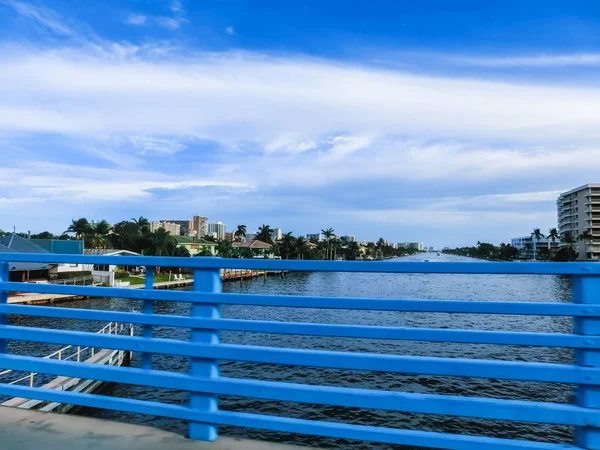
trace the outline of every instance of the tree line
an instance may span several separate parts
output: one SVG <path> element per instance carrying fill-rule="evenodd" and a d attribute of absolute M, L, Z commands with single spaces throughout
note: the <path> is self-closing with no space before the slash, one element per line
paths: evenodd
<path fill-rule="evenodd" d="M 577 253 L 575 247 L 578 241 L 588 243 L 592 243 L 592 234 L 587 230 L 577 235 L 569 231 L 560 234 L 556 228 L 551 228 L 547 235 L 542 232 L 540 228 L 534 228 L 531 234 L 531 242 L 524 243 L 524 248 L 527 254 L 532 253 L 534 260 L 559 261 L 574 261 L 577 257 Z M 525 252 L 521 253 L 518 249 L 508 244 L 501 243 L 499 246 L 484 242 L 477 242 L 476 246 L 461 247 L 453 249 L 443 249 L 444 253 L 466 256 L 482 259 L 499 260 L 503 260 L 510 261 L 524 257 Z M 540 240 L 547 239 L 553 243 L 561 243 L 560 247 L 556 246 L 551 246 L 539 247 Z"/>
<path fill-rule="evenodd" d="M 54 239 L 65 240 L 72 239 L 83 240 L 85 249 L 102 250 L 111 248 L 131 251 L 145 255 L 156 256 L 190 256 L 188 250 L 177 246 L 177 240 L 162 228 L 150 232 L 150 222 L 144 217 L 118 222 L 112 225 L 105 220 L 96 222 L 85 218 L 75 219 L 61 235 L 55 235 L 48 231 L 33 235 L 18 233 L 22 237 L 34 239 Z M 0 235 L 10 233 L 0 231 Z"/>
<path fill-rule="evenodd" d="M 186 248 L 177 246 L 177 240 L 162 228 L 150 232 L 150 223 L 144 216 L 119 222 L 112 225 L 105 220 L 95 221 L 86 218 L 74 219 L 65 232 L 59 236 L 47 231 L 32 235 L 17 233 L 23 237 L 37 239 L 74 239 L 83 240 L 85 248 L 101 250 L 110 248 L 127 250 L 149 256 L 191 256 Z M 286 259 L 334 260 L 338 259 L 353 260 L 364 258 L 382 259 L 413 254 L 420 252 L 413 248 L 395 248 L 387 244 L 383 238 L 362 246 L 355 242 L 346 242 L 338 238 L 332 227 L 320 230 L 325 239 L 307 239 L 303 236 L 294 236 L 292 232 L 285 233 L 280 240 L 273 241 L 273 227 L 263 224 L 258 229 L 255 239 L 270 244 L 273 255 Z M 234 257 L 251 258 L 255 255 L 251 249 L 235 249 L 231 240 L 218 240 L 210 236 L 204 236 L 202 240 L 216 243 L 216 254 L 221 257 Z M 247 225 L 238 225 L 233 234 L 233 243 L 247 240 Z M 211 256 L 210 251 L 203 251 L 198 256 Z M 0 230 L 0 236 L 8 233 Z"/>

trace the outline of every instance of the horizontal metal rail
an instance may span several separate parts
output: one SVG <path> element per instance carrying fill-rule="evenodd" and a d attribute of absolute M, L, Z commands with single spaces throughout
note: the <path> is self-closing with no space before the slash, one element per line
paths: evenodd
<path fill-rule="evenodd" d="M 12 370 L 32 374 L 41 373 L 166 389 L 185 390 L 191 395 L 188 406 L 44 389 L 0 383 L 0 394 L 99 408 L 105 408 L 189 420 L 189 436 L 195 439 L 215 440 L 219 424 L 431 448 L 462 449 L 570 449 L 581 448 L 600 449 L 600 298 L 600 263 L 501 263 L 357 262 L 260 260 L 205 258 L 127 257 L 9 253 L 0 255 L 0 366 L 4 375 Z M 337 298 L 319 296 L 236 294 L 221 292 L 221 269 L 406 274 L 510 275 L 516 281 L 519 275 L 568 275 L 572 278 L 573 303 L 505 301 L 482 301 L 429 299 Z M 574 404 L 389 391 L 222 377 L 219 371 L 219 361 L 241 361 L 250 363 L 449 377 L 460 377 L 571 384 L 579 391 Z M 572 426 L 576 429 L 574 445 L 516 440 L 319 421 L 218 410 L 218 396 L 237 396 L 272 401 L 384 410 L 393 412 Z M 229 319 L 220 317 L 219 305 L 241 305 L 371 311 L 573 317 L 573 333 L 446 329 Z M 574 349 L 574 364 L 419 356 L 226 344 L 219 342 L 219 331 L 421 342 L 449 342 L 473 345 L 502 345 Z M 145 267 L 146 280 L 142 289 L 113 288 L 9 282 L 9 262 L 19 262 L 96 264 Z M 117 298 L 141 301 L 142 313 L 9 304 L 9 292 Z M 130 323 L 142 325 L 142 336 L 123 336 L 110 333 L 100 333 L 15 326 L 6 322 L 9 315 Z M 138 352 L 141 356 L 141 368 L 131 368 L 80 364 L 64 353 L 74 348 L 103 348 Z M 193 271 L 192 291 L 168 291 L 153 289 L 155 268 L 185 267 Z M 6 341 L 21 341 L 67 345 L 58 354 L 60 360 L 7 354 Z M 190 359 L 190 370 L 185 374 L 152 369 L 152 354 L 173 355 Z M 190 303 L 190 316 L 154 314 L 154 300 Z M 152 334 L 155 326 L 190 328 L 191 340 L 162 339 Z"/>
<path fill-rule="evenodd" d="M 72 363 L 58 363 L 54 361 L 41 361 L 37 358 L 12 355 L 0 356 L 0 365 L 23 371 L 33 370 L 56 375 L 67 375 L 79 378 L 92 378 L 103 381 L 197 392 L 294 402 L 364 408 L 370 408 L 415 413 L 435 414 L 503 420 L 516 420 L 524 422 L 576 425 L 600 426 L 600 412 L 568 404 L 541 402 L 532 402 L 483 398 L 397 392 L 350 388 L 306 385 L 290 383 L 220 377 L 214 378 L 196 377 L 181 373 L 110 366 L 97 367 Z"/>
<path fill-rule="evenodd" d="M 524 449 L 559 450 L 570 450 L 581 449 L 581 447 L 569 445 L 452 434 L 376 427 L 300 419 L 225 411 L 217 411 L 207 412 L 201 409 L 194 409 L 187 407 L 147 401 L 110 397 L 92 394 L 84 394 L 18 386 L 0 385 L 0 394 L 65 403 L 94 408 L 111 409 L 135 413 L 157 415 L 179 419 L 224 425 L 255 428 L 277 431 L 306 434 L 314 434 L 331 437 L 350 439 L 371 440 L 385 443 L 462 450 L 479 450 L 483 448 L 495 450 Z"/>
<path fill-rule="evenodd" d="M 73 344 L 123 350 L 221 360 L 232 360 L 274 364 L 400 373 L 417 373 L 431 375 L 504 379 L 561 383 L 600 385 L 600 368 L 591 368 L 578 366 L 546 363 L 525 363 L 508 361 L 389 355 L 380 354 L 288 349 L 225 344 L 207 344 L 167 339 L 104 335 L 95 335 L 83 332 L 41 329 L 13 326 L 0 326 L 0 339 L 7 339 L 36 342 Z"/>
<path fill-rule="evenodd" d="M 224 304 L 313 308 L 421 312 L 519 315 L 600 317 L 600 305 L 582 305 L 563 303 L 459 301 L 443 300 L 410 300 L 363 298 L 341 298 L 306 296 L 240 294 L 222 293 L 218 294 L 183 291 L 174 291 L 97 287 L 40 285 L 9 282 L 0 282 L 0 290 L 57 294 L 66 294 L 78 296 L 123 298 L 125 299 L 174 301 L 196 303 L 217 303 Z"/>
<path fill-rule="evenodd" d="M 568 334 L 484 331 L 420 328 L 321 324 L 231 319 L 209 319 L 181 316 L 110 311 L 100 311 L 70 308 L 59 309 L 52 307 L 39 306 L 34 308 L 21 305 L 0 305 L 0 314 L 8 314 L 75 319 L 95 321 L 100 320 L 105 321 L 126 322 L 141 325 L 151 325 L 218 330 L 316 336 L 396 340 L 407 340 L 431 342 L 450 342 L 463 343 L 575 348 L 600 349 L 600 336 L 583 336 Z"/>
<path fill-rule="evenodd" d="M 366 262 L 291 260 L 241 259 L 166 257 L 151 257 L 152 263 L 147 257 L 133 256 L 109 256 L 53 254 L 0 253 L 0 261 L 56 263 L 97 264 L 129 266 L 145 266 L 150 264 L 156 267 L 184 267 L 200 269 L 256 269 L 335 272 L 392 273 L 457 274 L 524 274 L 547 275 L 600 275 L 600 265 L 593 263 L 561 263 L 525 262 L 521 263 L 499 262 L 402 262 L 376 261 Z"/>

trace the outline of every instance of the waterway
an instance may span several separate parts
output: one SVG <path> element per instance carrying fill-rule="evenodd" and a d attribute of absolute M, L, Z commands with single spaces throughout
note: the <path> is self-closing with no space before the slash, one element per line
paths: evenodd
<path fill-rule="evenodd" d="M 548 276 L 304 273 L 295 273 L 285 279 L 273 278 L 224 284 L 223 291 L 256 294 L 307 295 L 383 298 L 548 302 L 566 303 L 571 301 L 570 281 L 567 277 Z M 287 382 L 424 393 L 557 402 L 572 402 L 571 386 L 490 379 L 470 379 L 327 369 L 223 361 L 221 368 L 222 376 Z M 221 397 L 220 409 L 349 423 L 555 442 L 571 442 L 572 430 L 568 427 L 427 415 L 285 402 L 264 401 L 250 398 Z M 222 309 L 222 317 L 256 320 L 459 329 L 570 333 L 572 320 L 566 318 L 371 311 L 358 311 L 225 305 Z M 573 356 L 570 350 L 528 347 L 399 341 L 279 335 L 235 332 L 222 332 L 220 341 L 237 344 L 405 355 L 421 355 L 501 360 L 571 363 Z M 222 427 L 219 432 L 224 435 L 330 448 L 357 450 L 401 448 L 391 445 L 226 427 Z M 185 405 L 188 401 L 188 392 L 126 385 L 111 385 L 102 393 L 107 395 Z M 184 434 L 188 426 L 183 421 L 110 411 L 79 409 L 79 414 L 119 421 L 149 425 Z M 58 307 L 122 310 L 139 310 L 141 305 L 137 301 L 100 298 L 62 304 Z M 15 317 L 10 322 L 20 325 L 92 330 L 105 324 L 67 320 Z M 154 369 L 181 372 L 187 371 L 189 362 L 186 358 L 154 355 Z M 189 305 L 163 301 L 155 303 L 155 312 L 162 314 L 188 315 Z M 188 339 L 189 330 L 155 326 L 154 335 L 161 338 Z M 18 350 L 41 355 L 55 347 L 21 344 Z M 466 261 L 470 259 L 454 256 L 429 254 L 424 257 L 432 261 Z M 422 254 L 402 260 L 424 260 Z M 133 357 L 132 366 L 139 366 L 139 358 Z"/>

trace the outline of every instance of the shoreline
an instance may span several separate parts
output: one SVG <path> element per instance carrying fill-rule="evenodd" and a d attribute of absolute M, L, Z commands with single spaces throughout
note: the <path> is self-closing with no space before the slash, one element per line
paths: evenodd
<path fill-rule="evenodd" d="M 67 294 L 48 294 L 28 293 L 8 296 L 7 304 L 43 305 L 67 302 L 85 299 L 92 297 L 102 297 L 101 293 L 97 296 L 87 296 Z M 268 277 L 277 276 L 284 278 L 289 271 L 274 271 L 252 270 L 233 270 L 230 272 L 223 272 L 221 275 L 222 282 L 231 282 L 238 281 L 241 283 L 246 280 L 255 280 L 261 277 L 265 279 Z M 189 286 L 193 284 L 193 278 L 183 280 L 167 281 L 154 283 L 154 289 L 162 290 L 169 289 L 176 289 Z M 134 285 L 119 287 L 121 289 L 145 289 L 144 284 Z M 104 288 L 101 286 L 93 286 L 99 289 Z"/>

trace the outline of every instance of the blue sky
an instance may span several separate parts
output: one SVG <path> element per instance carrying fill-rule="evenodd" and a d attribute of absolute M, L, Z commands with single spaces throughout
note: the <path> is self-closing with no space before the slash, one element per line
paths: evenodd
<path fill-rule="evenodd" d="M 506 242 L 512 237 L 555 226 L 555 201 L 558 193 L 586 183 L 600 181 L 600 6 L 591 1 L 418 2 L 372 1 L 329 2 L 134 0 L 128 2 L 71 0 L 35 1 L 0 0 L 0 229 L 62 232 L 78 216 L 113 222 L 143 215 L 151 219 L 185 218 L 200 214 L 233 226 L 244 222 L 251 231 L 264 223 L 303 235 L 328 227 L 369 241 L 382 237 L 395 242 L 418 240 L 436 246 L 472 244 L 478 240 Z"/>

